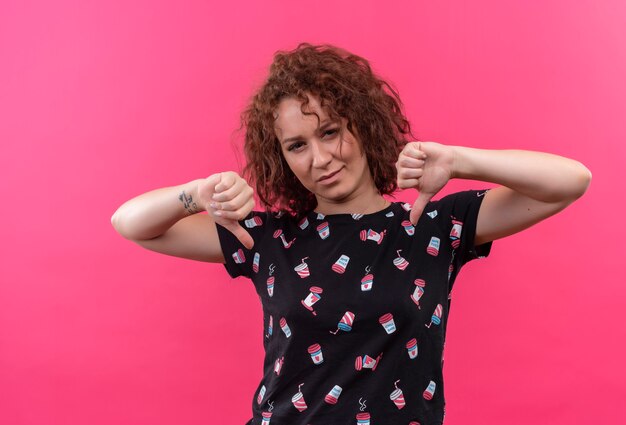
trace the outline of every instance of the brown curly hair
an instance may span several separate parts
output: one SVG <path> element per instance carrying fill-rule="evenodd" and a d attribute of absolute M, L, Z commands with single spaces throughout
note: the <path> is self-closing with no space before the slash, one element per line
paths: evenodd
<path fill-rule="evenodd" d="M 401 111 L 402 103 L 397 92 L 385 81 L 375 75 L 366 59 L 332 45 L 313 45 L 301 42 L 293 51 L 276 51 L 267 79 L 241 114 L 241 125 L 246 128 L 244 148 L 247 163 L 244 169 L 244 174 L 255 188 L 259 199 L 268 210 L 285 212 L 299 218 L 317 206 L 316 197 L 304 187 L 290 169 L 283 156 L 274 129 L 275 111 L 283 98 L 295 98 L 302 101 L 302 114 L 315 114 L 304 110 L 309 102 L 308 93 L 319 98 L 321 106 L 326 108 L 331 119 L 338 120 L 342 117 L 347 120 L 347 129 L 360 139 L 375 185 L 381 194 L 392 194 L 397 188 L 395 163 L 400 152 L 407 142 L 407 135 L 414 139 L 411 133 L 410 124 Z"/>

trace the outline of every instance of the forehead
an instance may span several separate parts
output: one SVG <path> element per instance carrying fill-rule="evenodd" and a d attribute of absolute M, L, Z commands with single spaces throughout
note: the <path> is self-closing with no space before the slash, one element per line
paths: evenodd
<path fill-rule="evenodd" d="M 292 134 L 298 134 L 302 131 L 307 130 L 313 130 L 317 128 L 318 122 L 317 117 L 313 114 L 303 114 L 301 108 L 306 112 L 315 112 L 319 117 L 320 123 L 326 120 L 329 116 L 324 108 L 321 107 L 319 100 L 316 97 L 308 95 L 309 103 L 303 108 L 300 100 L 293 98 L 286 98 L 281 101 L 274 112 L 275 121 L 274 122 L 274 127 L 278 136 L 284 135 L 286 137 Z"/>

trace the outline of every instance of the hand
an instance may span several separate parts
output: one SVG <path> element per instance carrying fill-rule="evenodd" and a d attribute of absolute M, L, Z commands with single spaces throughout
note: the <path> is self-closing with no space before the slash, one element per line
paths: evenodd
<path fill-rule="evenodd" d="M 410 221 L 415 225 L 429 201 L 442 189 L 453 176 L 454 162 L 454 153 L 451 147 L 433 142 L 409 142 L 402 151 L 396 163 L 398 187 L 402 189 L 413 188 L 418 190 L 419 194 L 412 208 L 410 215 Z"/>
<path fill-rule="evenodd" d="M 228 172 L 216 173 L 201 181 L 198 185 L 198 197 L 200 201 L 216 223 L 221 225 L 228 230 L 248 249 L 253 248 L 254 242 L 250 234 L 240 225 L 238 221 L 243 219 L 253 210 L 255 203 L 253 196 L 254 192 L 244 179 L 240 177 L 236 172 Z"/>

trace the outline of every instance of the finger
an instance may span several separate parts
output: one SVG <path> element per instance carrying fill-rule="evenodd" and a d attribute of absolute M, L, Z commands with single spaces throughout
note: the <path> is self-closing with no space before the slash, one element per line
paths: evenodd
<path fill-rule="evenodd" d="M 424 172 L 423 168 L 402 168 L 402 169 L 398 171 L 398 177 L 401 179 L 416 179 L 421 178 Z"/>
<path fill-rule="evenodd" d="M 251 235 L 237 222 L 231 222 L 230 224 L 226 224 L 224 227 L 228 230 L 242 243 L 245 248 L 250 249 L 254 246 L 254 241 Z"/>
<path fill-rule="evenodd" d="M 396 163 L 396 167 L 398 168 L 405 167 L 410 168 L 414 168 L 423 167 L 425 164 L 425 160 L 416 158 L 408 156 L 402 155 L 401 155 L 397 162 Z"/>
<path fill-rule="evenodd" d="M 225 213 L 232 213 L 243 214 L 243 216 L 236 219 L 241 220 L 254 208 L 254 199 L 252 196 L 252 190 L 244 190 L 232 199 L 230 199 L 224 202 L 212 202 L 211 208 L 215 210 L 220 212 L 222 216 L 226 217 Z M 247 205 L 252 200 L 252 208 L 246 210 Z"/>
<path fill-rule="evenodd" d="M 221 178 L 221 173 L 217 173 L 212 175 L 208 177 L 203 181 L 199 183 L 198 188 L 198 194 L 203 202 L 207 203 L 213 195 L 215 190 L 215 185 L 218 184 Z"/>
<path fill-rule="evenodd" d="M 402 189 L 417 188 L 419 187 L 420 181 L 419 179 L 398 179 L 398 187 Z"/>
<path fill-rule="evenodd" d="M 231 187 L 225 190 L 215 194 L 212 199 L 218 202 L 227 202 L 237 197 L 239 194 L 244 193 L 249 196 L 253 195 L 252 194 L 252 190 L 243 179 L 238 179 Z"/>
<path fill-rule="evenodd" d="M 417 223 L 422 214 L 423 211 L 429 202 L 432 197 L 431 195 L 420 193 L 418 197 L 414 203 L 410 215 L 410 220 L 413 225 L 417 225 Z"/>
<path fill-rule="evenodd" d="M 215 191 L 216 193 L 220 193 L 226 190 L 235 184 L 236 180 L 234 173 L 233 173 L 227 172 L 229 173 L 220 173 L 221 177 L 221 179 L 219 183 L 215 186 Z"/>

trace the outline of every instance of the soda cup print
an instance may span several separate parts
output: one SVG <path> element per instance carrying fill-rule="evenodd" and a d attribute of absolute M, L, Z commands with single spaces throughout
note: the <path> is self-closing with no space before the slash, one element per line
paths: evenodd
<path fill-rule="evenodd" d="M 309 268 L 306 262 L 304 261 L 309 258 L 307 257 L 306 257 L 302 259 L 302 263 L 296 266 L 294 269 L 297 273 L 299 277 L 304 278 L 308 277 L 310 274 Z"/>
<path fill-rule="evenodd" d="M 342 391 L 342 389 L 339 385 L 335 385 L 331 390 L 325 397 L 325 399 L 326 403 L 331 404 L 336 404 L 340 395 Z"/>
<path fill-rule="evenodd" d="M 388 334 L 392 334 L 396 330 L 396 326 L 391 313 L 387 313 L 380 317 L 379 320 L 380 323 Z"/>
<path fill-rule="evenodd" d="M 398 257 L 393 260 L 394 265 L 400 270 L 404 271 L 409 264 L 409 263 L 406 259 L 401 256 L 400 255 L 401 250 L 397 250 L 397 253 Z"/>
<path fill-rule="evenodd" d="M 367 355 L 357 357 L 355 361 L 355 368 L 358 372 L 363 369 L 370 369 L 374 372 L 379 362 L 382 357 L 382 353 L 375 359 Z"/>
<path fill-rule="evenodd" d="M 408 235 L 410 236 L 414 235 L 415 229 L 415 228 L 412 223 L 408 220 L 404 220 L 401 224 Z"/>
<path fill-rule="evenodd" d="M 417 357 L 418 353 L 418 349 L 417 342 L 415 338 L 413 338 L 407 342 L 406 346 L 408 353 L 410 359 L 414 359 Z"/>
<path fill-rule="evenodd" d="M 436 237 L 432 236 L 428 246 L 426 250 L 428 254 L 429 254 L 433 256 L 437 256 L 439 252 L 440 244 L 440 239 Z"/>
<path fill-rule="evenodd" d="M 238 251 L 232 254 L 233 260 L 234 258 L 235 263 L 240 264 L 244 263 L 246 261 L 244 253 L 242 249 L 238 249 Z"/>
<path fill-rule="evenodd" d="M 366 274 L 361 280 L 361 290 L 364 291 L 369 291 L 372 289 L 373 285 L 373 280 L 374 276 L 371 274 Z"/>
<path fill-rule="evenodd" d="M 253 265 L 252 267 L 254 272 L 257 273 L 258 273 L 259 269 L 260 255 L 258 252 L 255 252 L 253 260 Z"/>
<path fill-rule="evenodd" d="M 402 390 L 396 386 L 399 381 L 399 380 L 394 383 L 394 385 L 396 389 L 390 394 L 390 398 L 394 403 L 398 409 L 401 409 L 405 407 L 405 401 Z"/>
<path fill-rule="evenodd" d="M 304 384 L 300 384 L 298 388 L 298 392 L 292 397 L 292 402 L 293 404 L 299 412 L 301 412 L 307 409 L 307 406 L 302 393 L 300 390 L 303 385 Z"/>
<path fill-rule="evenodd" d="M 423 395 L 424 399 L 429 400 L 433 398 L 436 388 L 436 384 L 432 379 L 423 393 Z"/>
<path fill-rule="evenodd" d="M 414 282 L 415 286 L 416 285 L 415 289 L 413 293 L 410 297 L 418 307 L 418 309 L 421 309 L 421 305 L 420 307 L 419 302 L 424 293 L 425 281 L 422 279 L 416 279 Z"/>
<path fill-rule="evenodd" d="M 273 238 L 280 238 L 283 245 L 286 249 L 290 248 L 293 243 L 294 243 L 295 239 L 295 238 L 288 242 L 287 241 L 284 234 L 283 233 L 282 229 L 278 229 L 273 233 Z"/>
<path fill-rule="evenodd" d="M 322 347 L 318 344 L 316 343 L 308 347 L 308 351 L 313 361 L 313 363 L 317 365 L 322 363 L 323 361 L 323 356 L 321 348 Z"/>
<path fill-rule="evenodd" d="M 370 425 L 370 414 L 367 412 L 363 412 L 356 415 L 357 425 Z"/>
<path fill-rule="evenodd" d="M 430 328 L 432 324 L 438 325 L 441 323 L 442 309 L 442 305 L 438 304 L 435 309 L 432 315 L 430 324 L 424 326 Z"/>
<path fill-rule="evenodd" d="M 283 365 L 284 361 L 284 356 L 280 358 L 278 358 L 276 359 L 274 367 L 274 371 L 278 377 L 278 375 L 279 375 Z"/>
<path fill-rule="evenodd" d="M 271 418 L 272 414 L 272 412 L 262 412 L 262 420 L 261 425 L 270 425 Z"/>
<path fill-rule="evenodd" d="M 260 405 L 263 398 L 265 394 L 266 390 L 266 388 L 264 384 L 261 388 L 257 397 L 257 403 Z"/>
<path fill-rule="evenodd" d="M 320 295 L 323 291 L 323 289 L 315 286 L 310 288 L 310 292 L 306 299 L 301 301 L 302 305 L 306 308 L 314 314 L 312 315 L 318 315 L 313 309 L 314 304 L 321 299 L 321 295 Z"/>
<path fill-rule="evenodd" d="M 273 296 L 273 292 L 275 279 L 274 276 L 270 276 L 267 280 L 267 288 L 268 294 L 271 298 Z"/>
<path fill-rule="evenodd" d="M 350 259 L 349 257 L 345 255 L 341 255 L 337 261 L 333 264 L 332 269 L 334 271 L 338 273 L 342 274 L 344 273 L 346 269 Z"/>
<path fill-rule="evenodd" d="M 339 323 L 338 324 L 338 329 L 335 331 L 330 331 L 330 333 L 335 334 L 340 330 L 348 332 L 351 331 L 353 322 L 355 317 L 355 315 L 353 312 L 347 311 L 343 316 Z"/>
<path fill-rule="evenodd" d="M 291 335 L 291 331 L 288 325 L 287 324 L 286 320 L 284 317 L 280 319 L 280 326 L 287 338 L 289 338 Z"/>
<path fill-rule="evenodd" d="M 456 220 L 452 220 L 452 226 L 453 224 L 450 234 L 451 244 L 453 248 L 457 248 L 459 246 L 463 223 L 460 221 Z"/>
<path fill-rule="evenodd" d="M 244 221 L 245 226 L 248 228 L 253 228 L 262 225 L 262 220 L 260 217 L 256 216 Z"/>
<path fill-rule="evenodd" d="M 317 226 L 317 230 L 319 235 L 323 240 L 329 237 L 330 233 L 329 224 L 325 221 Z"/>
<path fill-rule="evenodd" d="M 299 227 L 303 230 L 307 228 L 309 224 L 308 218 L 306 217 L 304 217 L 298 224 Z"/>

